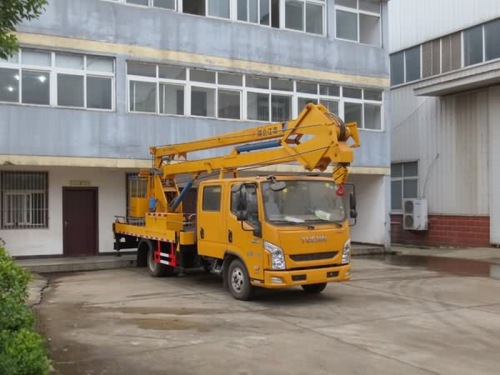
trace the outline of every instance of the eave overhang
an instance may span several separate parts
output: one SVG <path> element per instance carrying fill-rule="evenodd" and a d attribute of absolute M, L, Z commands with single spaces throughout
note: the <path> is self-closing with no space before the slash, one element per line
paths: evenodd
<path fill-rule="evenodd" d="M 489 62 L 444 74 L 426 79 L 420 82 L 415 86 L 414 90 L 415 96 L 443 96 L 488 87 L 494 85 L 500 84 L 500 60 L 496 60 L 492 62 Z"/>

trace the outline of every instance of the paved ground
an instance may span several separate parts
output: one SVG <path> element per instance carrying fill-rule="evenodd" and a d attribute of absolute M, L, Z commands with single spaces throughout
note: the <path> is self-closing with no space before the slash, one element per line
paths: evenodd
<path fill-rule="evenodd" d="M 454 276 L 415 268 L 393 266 L 374 260 L 354 259 L 354 281 L 341 284 L 330 284 L 322 295 L 308 297 L 299 288 L 276 292 L 261 292 L 253 302 L 238 302 L 222 289 L 219 279 L 210 275 L 200 274 L 170 279 L 154 279 L 149 277 L 144 269 L 135 268 L 51 275 L 41 303 L 36 306 L 40 327 L 49 339 L 57 375 L 134 374 L 198 375 L 233 374 L 237 375 L 354 374 L 416 374 L 498 374 L 500 370 L 500 282 L 491 278 Z"/>

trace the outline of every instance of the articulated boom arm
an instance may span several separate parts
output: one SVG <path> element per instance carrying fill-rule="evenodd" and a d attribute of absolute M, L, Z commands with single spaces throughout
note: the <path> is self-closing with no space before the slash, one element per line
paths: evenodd
<path fill-rule="evenodd" d="M 245 167 L 256 167 L 293 162 L 299 162 L 306 171 L 318 170 L 324 171 L 330 164 L 334 164 L 334 178 L 337 184 L 342 185 L 347 179 L 347 167 L 353 160 L 353 147 L 359 147 L 359 137 L 356 123 L 345 124 L 335 115 L 331 113 L 321 104 L 308 104 L 297 118 L 286 123 L 275 123 L 245 130 L 191 142 L 157 147 L 151 147 L 150 151 L 154 158 L 154 168 L 161 171 L 162 179 L 175 179 L 175 175 L 191 173 L 195 176 L 205 173 L 220 172 L 221 174 L 229 172 L 236 174 L 238 169 Z M 208 159 L 188 160 L 187 155 L 191 152 L 222 147 L 237 145 L 228 155 Z M 351 137 L 354 143 L 350 145 L 347 142 Z"/>

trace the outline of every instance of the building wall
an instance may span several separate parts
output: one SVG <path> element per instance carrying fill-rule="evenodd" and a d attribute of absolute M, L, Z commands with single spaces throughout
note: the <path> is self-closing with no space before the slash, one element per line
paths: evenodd
<path fill-rule="evenodd" d="M 438 37 L 452 33 L 494 18 L 494 14 L 500 14 L 500 3 L 496 0 L 480 0 L 479 2 L 467 0 L 442 0 L 438 1 L 430 0 L 391 0 L 389 4 L 389 17 L 390 53 L 398 51 Z"/>
<path fill-rule="evenodd" d="M 428 204 L 428 229 L 423 231 L 403 230 L 403 217 L 401 209 L 391 209 L 391 238 L 393 242 L 430 246 L 486 246 L 499 243 L 498 230 L 500 224 L 498 184 L 498 152 L 495 146 L 500 141 L 498 130 L 498 108 L 500 103 L 498 74 L 492 73 L 491 80 L 487 75 L 498 70 L 498 55 L 495 50 L 494 35 L 491 30 L 497 26 L 500 15 L 500 2 L 484 0 L 481 5 L 465 0 L 432 2 L 427 0 L 416 2 L 402 0 L 389 2 L 391 42 L 390 52 L 398 52 L 404 49 L 404 72 L 412 72 L 393 81 L 392 90 L 391 163 L 418 162 L 418 185 L 417 194 L 406 197 L 426 199 Z M 465 38 L 471 27 L 485 24 L 475 29 L 483 42 L 476 45 L 466 42 Z M 457 33 L 459 44 L 452 45 L 448 35 Z M 432 44 L 432 73 L 429 72 L 429 48 Z M 482 53 L 482 57 L 473 62 L 472 53 Z M 419 62 L 417 66 L 413 60 L 416 52 Z M 393 67 L 398 65 L 402 61 L 395 58 Z M 391 56 L 403 56 L 402 52 Z M 394 70 L 398 75 L 403 71 Z M 433 40 L 437 43 L 426 43 Z"/>
<path fill-rule="evenodd" d="M 387 53 L 387 8 L 384 2 L 382 13 L 382 48 L 335 39 L 335 1 L 327 0 L 327 36 L 321 36 L 152 8 L 139 7 L 105 0 L 51 0 L 40 19 L 20 25 L 18 34 L 21 47 L 113 57 L 115 64 L 113 111 L 103 111 L 18 104 L 0 103 L 0 126 L 4 135 L 0 140 L 0 165 L 15 164 L 3 167 L 9 170 L 49 171 L 49 228 L 41 230 L 2 230 L 0 236 L 7 242 L 9 250 L 16 256 L 62 254 L 62 186 L 69 186 L 71 180 L 88 180 L 99 189 L 99 252 L 112 250 L 111 224 L 115 215 L 125 214 L 125 174 L 132 165 L 149 166 L 149 146 L 190 141 L 256 126 L 252 121 L 137 113 L 128 112 L 127 62 L 134 61 L 173 65 L 335 84 L 345 87 L 387 89 L 389 68 Z M 385 93 L 382 111 L 382 131 L 361 130 L 362 147 L 355 150 L 354 174 L 367 173 L 372 176 L 360 176 L 359 226 L 353 230 L 353 241 L 383 244 L 388 244 L 384 223 L 388 211 L 386 175 L 390 164 L 388 124 L 390 117 L 385 104 L 389 95 Z M 209 150 L 198 156 L 213 157 L 221 152 Z M 301 109 L 293 108 L 294 116 Z"/>
<path fill-rule="evenodd" d="M 9 167 L 1 166 L 0 171 L 41 171 L 49 173 L 48 199 L 49 203 L 48 222 L 48 228 L 34 229 L 3 229 L 0 233 L 0 237 L 6 242 L 6 247 L 13 256 L 41 256 L 59 254 L 63 254 L 63 224 L 62 219 L 63 187 L 72 186 L 70 181 L 90 181 L 89 187 L 98 187 L 98 251 L 102 253 L 113 251 L 113 239 L 111 227 L 116 215 L 125 215 L 126 199 L 126 181 L 125 173 L 122 169 L 77 167 L 73 168 L 55 167 L 25 167 L 13 166 Z"/>

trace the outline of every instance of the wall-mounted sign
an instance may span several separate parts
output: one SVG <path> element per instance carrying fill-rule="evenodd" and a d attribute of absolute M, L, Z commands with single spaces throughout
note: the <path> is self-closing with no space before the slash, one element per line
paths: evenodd
<path fill-rule="evenodd" d="M 89 180 L 70 180 L 69 183 L 70 186 L 89 186 L 91 185 L 91 181 Z"/>

